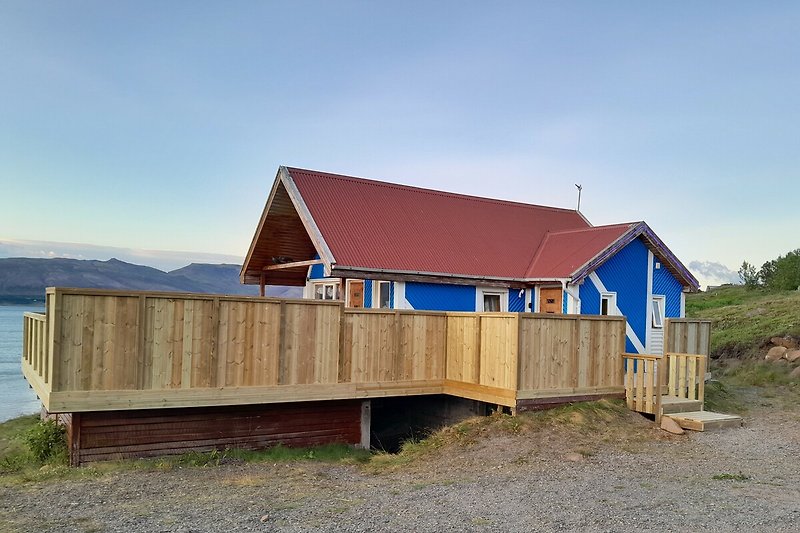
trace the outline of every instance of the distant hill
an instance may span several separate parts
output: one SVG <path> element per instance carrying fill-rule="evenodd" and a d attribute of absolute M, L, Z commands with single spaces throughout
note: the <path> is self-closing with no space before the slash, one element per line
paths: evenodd
<path fill-rule="evenodd" d="M 258 286 L 239 284 L 240 265 L 228 264 L 192 264 L 168 273 L 151 267 L 137 265 L 114 259 L 103 261 L 55 258 L 51 259 L 31 258 L 0 258 L 0 303 L 28 303 L 34 301 L 41 301 L 44 297 L 45 288 L 50 286 L 69 287 L 190 292 L 243 295 L 258 295 Z M 300 297 L 303 291 L 297 287 L 267 287 L 268 296 L 291 297 Z"/>

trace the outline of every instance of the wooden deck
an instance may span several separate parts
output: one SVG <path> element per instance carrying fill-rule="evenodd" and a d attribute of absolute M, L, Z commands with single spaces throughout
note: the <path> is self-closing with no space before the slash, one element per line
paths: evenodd
<path fill-rule="evenodd" d="M 191 294 L 51 288 L 47 290 L 47 314 L 26 313 L 22 367 L 25 376 L 49 412 L 83 412 L 281 403 L 435 394 L 448 394 L 521 410 L 544 403 L 624 395 L 622 354 L 625 341 L 624 317 L 498 313 L 456 313 L 388 310 L 345 309 L 341 302 Z"/>

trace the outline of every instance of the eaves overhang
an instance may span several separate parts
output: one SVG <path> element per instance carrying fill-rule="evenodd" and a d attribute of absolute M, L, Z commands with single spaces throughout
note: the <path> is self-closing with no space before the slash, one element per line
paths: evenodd
<path fill-rule="evenodd" d="M 598 268 L 623 248 L 636 239 L 640 237 L 644 238 L 648 246 L 659 259 L 666 264 L 671 273 L 681 281 L 682 285 L 692 291 L 697 291 L 699 287 L 699 282 L 666 246 L 645 222 L 641 221 L 632 225 L 630 229 L 608 246 L 572 273 L 571 278 L 572 283 L 581 283 L 590 273 Z"/>

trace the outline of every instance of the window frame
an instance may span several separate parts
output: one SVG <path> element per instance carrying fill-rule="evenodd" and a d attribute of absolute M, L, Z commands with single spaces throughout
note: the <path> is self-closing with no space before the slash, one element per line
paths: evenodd
<path fill-rule="evenodd" d="M 508 308 L 508 290 L 504 290 L 499 288 L 488 288 L 477 288 L 476 293 L 476 311 L 481 312 L 507 312 Z M 485 311 L 485 296 L 491 296 L 495 296 L 499 297 L 499 311 Z"/>
<path fill-rule="evenodd" d="M 665 301 L 666 299 L 664 295 L 654 295 L 651 297 L 650 310 L 650 323 L 652 328 L 659 329 L 663 329 L 666 318 L 665 315 Z M 658 309 L 658 313 L 660 316 L 656 317 L 656 309 Z"/>
<path fill-rule="evenodd" d="M 379 309 L 391 309 L 391 281 L 373 280 L 372 285 L 372 308 Z M 381 306 L 381 288 L 384 284 L 387 288 L 387 299 L 385 307 Z"/>
<path fill-rule="evenodd" d="M 333 301 L 340 300 L 340 287 L 341 283 L 339 281 L 326 280 L 322 281 L 313 281 L 311 289 L 312 299 L 326 301 Z M 333 298 L 326 298 L 326 287 L 330 286 L 333 287 Z M 322 298 L 317 298 L 317 287 L 322 287 Z"/>
<path fill-rule="evenodd" d="M 600 295 L 599 316 L 618 316 L 617 297 L 617 292 L 601 292 Z M 603 304 L 604 300 L 608 302 L 607 307 L 607 313 L 603 314 Z"/>

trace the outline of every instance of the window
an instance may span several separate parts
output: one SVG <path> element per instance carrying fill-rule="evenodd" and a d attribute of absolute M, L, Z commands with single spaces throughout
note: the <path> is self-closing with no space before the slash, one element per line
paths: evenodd
<path fill-rule="evenodd" d="M 476 287 L 476 291 L 475 310 L 479 312 L 504 312 L 508 310 L 509 302 L 508 289 L 504 289 L 495 287 Z"/>
<path fill-rule="evenodd" d="M 374 287 L 373 304 L 374 307 L 387 309 L 391 307 L 390 288 L 390 282 L 386 281 L 375 281 L 373 287 Z"/>
<path fill-rule="evenodd" d="M 600 315 L 617 315 L 616 293 L 602 293 L 600 297 Z"/>
<path fill-rule="evenodd" d="M 483 310 L 486 312 L 500 312 L 501 308 L 501 295 L 499 294 L 484 293 L 483 298 Z"/>
<path fill-rule="evenodd" d="M 651 303 L 651 319 L 652 327 L 657 328 L 663 328 L 665 300 L 664 296 L 653 296 Z"/>
<path fill-rule="evenodd" d="M 327 282 L 325 283 L 314 283 L 314 299 L 323 300 L 332 300 L 339 299 L 339 282 Z"/>

